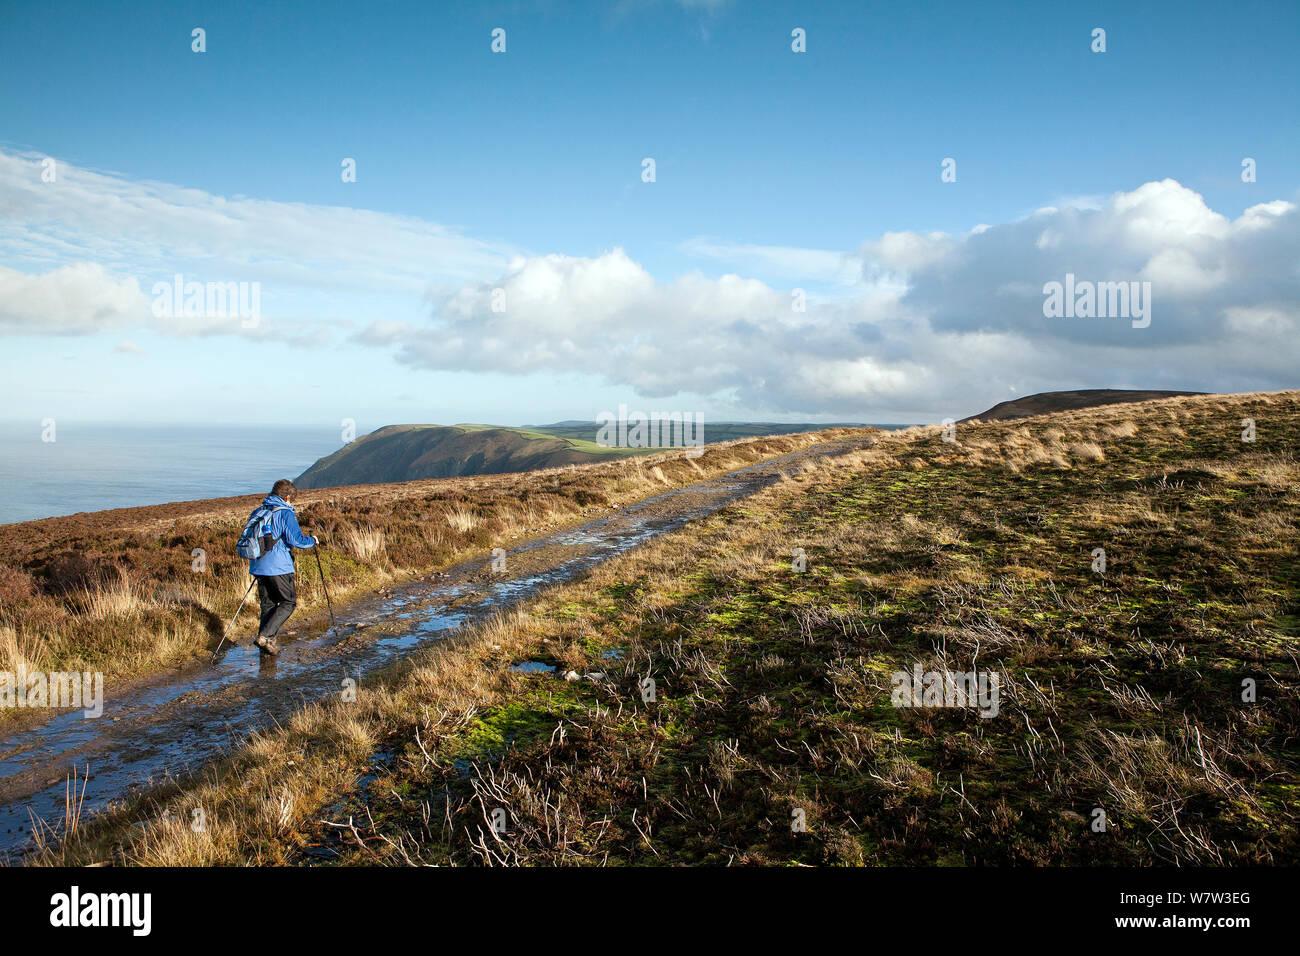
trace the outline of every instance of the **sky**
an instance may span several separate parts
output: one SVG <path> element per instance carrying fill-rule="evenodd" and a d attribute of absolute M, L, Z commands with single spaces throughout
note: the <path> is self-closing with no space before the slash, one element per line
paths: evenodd
<path fill-rule="evenodd" d="M 537 424 L 618 409 L 698 412 L 713 420 L 932 422 L 973 413 L 1017 395 L 1053 389 L 1114 387 L 1241 391 L 1295 388 L 1300 322 L 1299 4 L 1287 3 L 884 4 L 626 0 L 602 3 L 0 2 L 0 418 L 172 423 L 355 424 L 359 434 L 395 422 Z M 1124 283 L 1147 315 L 1046 315 L 1048 283 Z M 184 284 L 234 286 L 249 307 L 241 316 L 201 296 L 186 314 Z"/>

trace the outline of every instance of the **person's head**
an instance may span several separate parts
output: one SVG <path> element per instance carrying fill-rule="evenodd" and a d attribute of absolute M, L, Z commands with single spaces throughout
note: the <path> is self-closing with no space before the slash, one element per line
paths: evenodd
<path fill-rule="evenodd" d="M 286 478 L 276 481 L 272 489 L 271 494 L 279 497 L 286 502 L 291 502 L 296 495 L 298 490 L 292 480 Z"/>

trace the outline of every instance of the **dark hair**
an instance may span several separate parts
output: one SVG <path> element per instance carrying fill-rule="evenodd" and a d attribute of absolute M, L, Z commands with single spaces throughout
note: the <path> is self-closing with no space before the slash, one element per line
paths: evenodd
<path fill-rule="evenodd" d="M 291 496 L 295 495 L 298 490 L 292 480 L 285 478 L 276 481 L 272 489 L 271 494 L 286 500 Z"/>

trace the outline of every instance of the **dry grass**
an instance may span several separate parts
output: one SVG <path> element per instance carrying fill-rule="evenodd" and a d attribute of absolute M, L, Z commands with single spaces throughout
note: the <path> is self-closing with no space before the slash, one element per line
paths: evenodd
<path fill-rule="evenodd" d="M 367 526 L 365 527 L 349 528 L 343 532 L 343 543 L 348 552 L 361 561 L 367 563 L 377 563 L 385 556 L 385 535 L 383 530 Z"/>
<path fill-rule="evenodd" d="M 463 507 L 455 507 L 447 511 L 445 519 L 449 527 L 458 533 L 465 534 L 471 532 L 480 525 L 481 521 L 478 515 L 471 510 Z"/>
<path fill-rule="evenodd" d="M 1101 446 L 1094 442 L 1090 441 L 1074 443 L 1070 448 L 1070 453 L 1074 458 L 1085 461 L 1105 461 L 1105 455 Z"/>
<path fill-rule="evenodd" d="M 31 672 L 45 669 L 47 652 L 43 642 L 39 637 L 21 634 L 12 627 L 0 624 L 0 671 L 15 674 L 22 672 Z"/>
<path fill-rule="evenodd" d="M 115 582 L 107 586 L 84 591 L 81 599 L 84 609 L 85 617 L 93 621 L 100 621 L 127 618 L 138 614 L 144 610 L 150 603 L 142 588 L 131 580 L 126 574 L 119 571 Z"/>
<path fill-rule="evenodd" d="M 1106 426 L 1104 433 L 1107 438 L 1114 439 L 1120 439 L 1133 437 L 1137 435 L 1139 430 L 1137 424 L 1132 421 L 1125 421 L 1115 424 Z"/>

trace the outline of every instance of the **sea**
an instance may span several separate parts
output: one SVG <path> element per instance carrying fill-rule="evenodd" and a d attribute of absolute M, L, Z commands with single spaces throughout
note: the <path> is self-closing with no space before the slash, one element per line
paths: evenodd
<path fill-rule="evenodd" d="M 0 524 L 89 511 L 266 492 L 278 478 L 293 478 L 342 445 L 338 428 L 292 426 L 97 424 L 58 419 L 51 438 L 39 421 L 0 422 Z"/>

